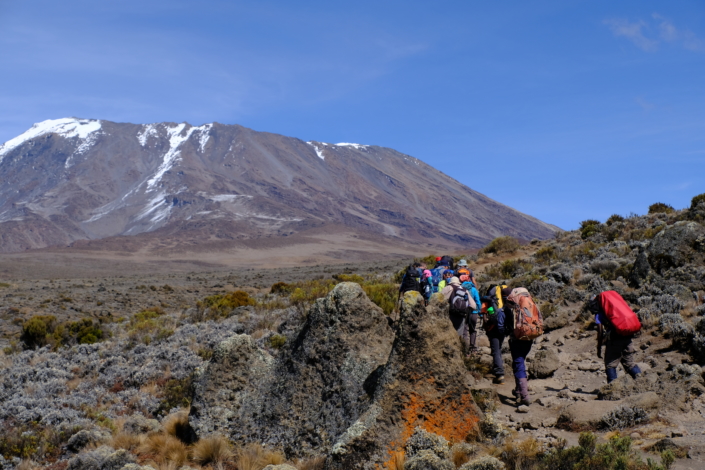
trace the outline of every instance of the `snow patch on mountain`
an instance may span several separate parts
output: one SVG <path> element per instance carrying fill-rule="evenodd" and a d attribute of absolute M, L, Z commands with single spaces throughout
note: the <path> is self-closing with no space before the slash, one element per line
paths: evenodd
<path fill-rule="evenodd" d="M 315 150 L 316 154 L 320 159 L 325 160 L 325 157 L 320 149 L 312 142 L 307 142 L 307 144 L 311 145 Z M 327 144 L 322 144 L 325 145 Z"/>
<path fill-rule="evenodd" d="M 344 143 L 338 143 L 334 145 L 338 146 L 347 147 L 352 147 L 356 149 L 357 150 L 366 150 L 370 146 L 354 143 L 348 143 L 342 142 Z"/>
<path fill-rule="evenodd" d="M 183 133 L 186 123 L 181 123 L 172 128 L 167 127 L 167 131 L 169 135 L 170 148 L 169 149 L 164 156 L 162 163 L 152 178 L 147 181 L 147 192 L 152 191 L 163 176 L 180 158 L 180 148 L 183 143 L 188 140 L 192 133 L 202 128 L 191 127 Z"/>
<path fill-rule="evenodd" d="M 204 154 L 206 144 L 210 138 L 210 131 L 213 125 L 211 124 L 206 124 L 197 128 L 200 133 L 199 143 L 200 145 L 200 152 Z"/>
<path fill-rule="evenodd" d="M 58 134 L 67 139 L 77 137 L 81 139 L 85 139 L 94 133 L 100 130 L 102 126 L 100 120 L 89 120 L 73 118 L 64 118 L 53 120 L 47 120 L 39 123 L 35 123 L 28 131 L 6 142 L 0 146 L 0 162 L 2 162 L 4 156 L 12 150 L 18 147 L 28 140 L 47 134 L 52 133 Z M 94 141 L 86 147 L 81 152 L 85 151 Z"/>
<path fill-rule="evenodd" d="M 230 202 L 235 200 L 238 198 L 251 198 L 254 196 L 246 195 L 220 194 L 222 195 L 218 195 L 208 196 L 208 198 L 216 202 Z"/>
<path fill-rule="evenodd" d="M 157 129 L 155 124 L 148 124 L 143 126 L 144 128 L 137 136 L 138 140 L 143 148 L 145 147 L 148 140 L 150 136 L 156 137 L 158 134 Z"/>

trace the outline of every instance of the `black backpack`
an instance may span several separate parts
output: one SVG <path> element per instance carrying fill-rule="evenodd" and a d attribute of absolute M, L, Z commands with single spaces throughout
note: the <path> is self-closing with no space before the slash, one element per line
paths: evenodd
<path fill-rule="evenodd" d="M 421 292 L 421 288 L 420 283 L 418 277 L 419 276 L 418 269 L 413 267 L 414 266 L 409 266 L 402 280 L 400 288 L 400 292 L 403 293 L 409 291 L 414 291 Z"/>
<path fill-rule="evenodd" d="M 453 291 L 450 296 L 449 300 L 450 312 L 451 314 L 460 315 L 464 315 L 468 313 L 471 309 L 470 300 L 470 294 L 468 290 L 461 286 L 453 285 Z"/>
<path fill-rule="evenodd" d="M 447 255 L 443 255 L 445 256 L 442 256 L 440 262 L 439 261 L 439 266 L 447 266 L 451 269 L 455 268 L 454 267 L 454 262 L 453 258 Z"/>

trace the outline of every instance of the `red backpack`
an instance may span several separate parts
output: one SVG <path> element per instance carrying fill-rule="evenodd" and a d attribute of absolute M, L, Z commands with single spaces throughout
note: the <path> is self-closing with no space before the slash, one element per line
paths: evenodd
<path fill-rule="evenodd" d="M 523 288 L 515 288 L 507 298 L 508 301 L 513 303 L 514 319 L 514 336 L 520 340 L 532 340 L 543 334 L 543 318 L 527 289 Z"/>
<path fill-rule="evenodd" d="M 627 336 L 637 333 L 641 328 L 641 324 L 637 316 L 622 297 L 616 291 L 605 291 L 598 295 L 599 300 L 599 304 L 613 326 L 616 333 L 623 336 Z"/>

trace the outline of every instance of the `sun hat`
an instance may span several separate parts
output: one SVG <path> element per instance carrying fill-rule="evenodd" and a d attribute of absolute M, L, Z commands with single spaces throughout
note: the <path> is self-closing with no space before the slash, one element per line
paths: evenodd
<path fill-rule="evenodd" d="M 465 259 L 461 259 L 458 263 L 457 265 L 460 266 L 467 266 L 467 261 Z"/>
<path fill-rule="evenodd" d="M 454 285 L 459 285 L 461 284 L 459 278 L 454 276 L 450 279 L 449 284 Z"/>

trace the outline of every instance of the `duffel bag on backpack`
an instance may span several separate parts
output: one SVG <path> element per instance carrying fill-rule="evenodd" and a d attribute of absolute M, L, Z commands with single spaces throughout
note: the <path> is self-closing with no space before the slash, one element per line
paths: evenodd
<path fill-rule="evenodd" d="M 520 340 L 532 340 L 543 334 L 543 318 L 527 289 L 523 288 L 515 288 L 507 298 L 508 301 L 513 303 L 514 321 L 514 337 Z"/>
<path fill-rule="evenodd" d="M 623 336 L 633 335 L 641 330 L 641 324 L 637 316 L 617 291 L 604 291 L 596 297 L 600 306 L 612 325 L 616 333 Z"/>

